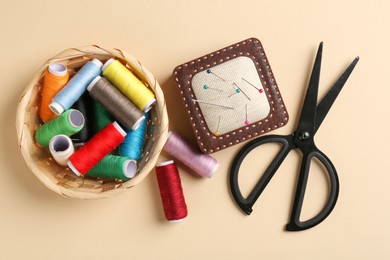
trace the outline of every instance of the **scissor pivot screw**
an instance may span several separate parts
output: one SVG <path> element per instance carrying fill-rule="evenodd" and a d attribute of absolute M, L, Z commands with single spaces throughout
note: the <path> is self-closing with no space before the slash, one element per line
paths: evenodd
<path fill-rule="evenodd" d="M 303 141 L 307 140 L 310 136 L 309 132 L 305 131 L 304 131 L 302 132 L 301 132 L 299 136 L 299 140 Z"/>

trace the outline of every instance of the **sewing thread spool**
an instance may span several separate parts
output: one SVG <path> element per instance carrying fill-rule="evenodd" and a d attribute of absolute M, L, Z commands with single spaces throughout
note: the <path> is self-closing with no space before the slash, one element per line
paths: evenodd
<path fill-rule="evenodd" d="M 156 174 L 161 197 L 164 211 L 166 219 L 170 222 L 179 222 L 186 218 L 188 214 L 187 206 L 185 200 L 182 187 L 181 182 L 180 176 L 176 164 L 172 161 L 166 161 L 156 165 Z"/>
<path fill-rule="evenodd" d="M 142 152 L 143 145 L 145 138 L 146 129 L 147 127 L 148 113 L 145 114 L 145 119 L 141 124 L 136 130 L 129 130 L 127 131 L 127 135 L 124 141 L 119 147 L 119 155 L 124 156 L 137 161 L 140 160 Z"/>
<path fill-rule="evenodd" d="M 52 111 L 57 115 L 61 114 L 66 110 L 70 108 L 80 97 L 85 91 L 87 87 L 90 83 L 96 76 L 100 75 L 101 71 L 102 63 L 97 59 L 93 59 L 92 61 L 88 61 L 69 81 L 63 88 L 63 89 L 56 94 L 49 106 Z"/>
<path fill-rule="evenodd" d="M 101 103 L 95 100 L 94 101 L 94 110 L 96 126 L 96 130 L 99 131 L 102 129 L 111 122 L 115 121 L 114 120 L 112 116 L 105 108 Z"/>
<path fill-rule="evenodd" d="M 66 84 L 69 78 L 69 74 L 66 66 L 58 63 L 53 63 L 45 70 L 42 91 L 42 97 L 40 109 L 39 114 L 43 122 L 46 122 L 56 117 L 56 115 L 50 110 L 49 105 L 51 103 L 52 99 Z"/>
<path fill-rule="evenodd" d="M 82 114 L 78 110 L 70 109 L 64 113 L 57 117 L 40 126 L 37 130 L 35 136 L 37 143 L 41 146 L 48 146 L 51 139 L 55 136 L 61 134 L 65 135 L 70 136 L 78 132 L 83 128 L 84 124 L 84 118 Z"/>
<path fill-rule="evenodd" d="M 75 144 L 80 145 L 84 144 L 86 142 L 94 136 L 97 132 L 96 126 L 95 115 L 94 105 L 95 101 L 91 98 L 88 92 L 86 92 L 73 104 L 72 108 L 77 110 L 81 112 L 83 114 L 84 118 L 85 121 L 84 126 L 79 132 L 71 136 L 71 139 Z"/>
<path fill-rule="evenodd" d="M 147 86 L 143 83 L 125 66 L 118 60 L 113 59 L 109 59 L 102 67 L 103 75 L 105 77 L 126 96 L 140 109 L 146 112 L 150 110 L 152 106 L 156 101 L 154 94 Z"/>
<path fill-rule="evenodd" d="M 54 159 L 58 164 L 62 166 L 66 166 L 69 158 L 74 152 L 74 148 L 73 144 L 71 140 L 68 136 L 64 135 L 55 135 L 51 140 L 49 144 L 49 148 L 50 152 Z"/>
<path fill-rule="evenodd" d="M 122 156 L 118 156 L 109 154 L 107 155 L 89 171 L 87 173 L 88 176 L 96 177 L 101 178 L 108 179 L 106 178 L 115 179 L 120 179 L 126 181 L 134 177 L 136 173 L 137 169 L 137 162 L 128 158 Z"/>
<path fill-rule="evenodd" d="M 96 100 L 102 104 L 113 117 L 127 128 L 129 129 L 136 130 L 145 118 L 143 112 L 136 107 L 133 103 L 116 88 L 104 77 L 97 76 L 89 85 L 87 88 L 91 96 Z"/>
<path fill-rule="evenodd" d="M 168 135 L 167 141 L 163 148 L 163 150 L 179 161 L 186 166 L 195 173 L 203 177 L 211 177 L 219 167 L 218 162 L 212 157 L 208 155 L 201 152 L 199 148 L 195 147 L 190 144 L 183 138 L 178 134 L 174 132 L 170 131 Z"/>
<path fill-rule="evenodd" d="M 117 122 L 114 122 L 109 124 L 90 139 L 87 143 L 82 146 L 69 158 L 68 165 L 75 174 L 79 176 L 86 174 L 90 170 L 101 160 L 121 143 L 126 135 L 126 132 L 121 128 Z"/>

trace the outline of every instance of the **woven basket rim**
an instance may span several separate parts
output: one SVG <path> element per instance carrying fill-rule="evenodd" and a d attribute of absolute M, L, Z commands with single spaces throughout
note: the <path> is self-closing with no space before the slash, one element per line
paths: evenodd
<path fill-rule="evenodd" d="M 74 198 L 92 199 L 108 197 L 118 194 L 136 185 L 144 179 L 153 169 L 156 163 L 160 153 L 167 139 L 169 121 L 166 106 L 164 95 L 158 82 L 151 72 L 146 68 L 133 56 L 119 49 L 106 49 L 96 45 L 89 45 L 87 46 L 67 49 L 55 55 L 44 63 L 23 91 L 19 99 L 16 116 L 16 122 L 15 122 L 17 134 L 18 144 L 24 159 L 31 170 L 46 187 L 63 196 Z M 34 141 L 26 131 L 30 133 L 28 121 L 26 117 L 26 110 L 33 95 L 38 81 L 42 76 L 45 69 L 50 63 L 75 60 L 84 62 L 95 57 L 106 57 L 114 57 L 125 62 L 141 76 L 143 81 L 147 83 L 154 92 L 157 100 L 155 107 L 156 113 L 158 115 L 159 131 L 156 140 L 152 140 L 153 144 L 153 148 L 144 166 L 136 176 L 132 179 L 123 183 L 117 188 L 101 191 L 93 191 L 82 188 L 67 188 L 59 185 L 55 182 L 55 178 L 43 173 L 41 169 L 37 166 L 30 152 L 30 146 L 35 145 Z"/>

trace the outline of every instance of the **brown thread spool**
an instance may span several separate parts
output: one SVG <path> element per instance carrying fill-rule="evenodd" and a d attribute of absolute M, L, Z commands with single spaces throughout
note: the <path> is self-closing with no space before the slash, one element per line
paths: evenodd
<path fill-rule="evenodd" d="M 121 123 L 128 129 L 136 130 L 140 125 L 145 118 L 145 117 L 142 111 L 138 109 L 135 105 L 104 77 L 97 76 L 90 84 L 87 88 L 91 96 L 98 101 Z"/>

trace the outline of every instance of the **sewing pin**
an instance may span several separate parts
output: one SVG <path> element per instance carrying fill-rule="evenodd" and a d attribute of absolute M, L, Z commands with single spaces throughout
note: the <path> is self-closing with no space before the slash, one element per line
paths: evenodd
<path fill-rule="evenodd" d="M 243 80 L 256 89 L 259 93 L 263 93 L 263 89 L 259 88 L 258 88 L 254 85 L 245 79 L 243 77 L 242 80 Z"/>
<path fill-rule="evenodd" d="M 204 90 L 208 90 L 209 89 L 214 90 L 220 92 L 222 92 L 222 90 L 215 88 L 209 87 L 208 85 L 204 85 L 203 88 Z"/>
<path fill-rule="evenodd" d="M 207 72 L 209 74 L 211 74 L 225 82 L 227 81 L 213 72 L 212 73 L 211 69 L 207 69 L 206 73 Z"/>
<path fill-rule="evenodd" d="M 240 92 L 234 91 L 233 93 L 228 96 L 228 98 L 229 98 L 238 93 Z"/>
<path fill-rule="evenodd" d="M 240 93 L 240 92 L 244 94 L 249 101 L 251 101 L 251 100 L 243 90 L 234 82 L 233 81 L 233 85 L 235 85 L 237 87 L 236 92 L 239 93 Z"/>
<path fill-rule="evenodd" d="M 247 103 L 245 106 L 245 118 L 246 118 L 244 122 L 246 126 L 247 125 L 249 124 L 248 118 L 247 107 Z"/>
<path fill-rule="evenodd" d="M 194 99 L 191 100 L 198 103 L 202 103 L 214 106 L 222 107 L 224 108 L 231 109 L 235 110 L 235 108 L 230 106 L 227 106 L 219 104 L 206 101 L 205 101 Z"/>
<path fill-rule="evenodd" d="M 219 116 L 217 127 L 217 130 L 215 131 L 215 135 L 218 136 L 220 135 L 219 130 L 221 118 L 221 116 Z"/>

